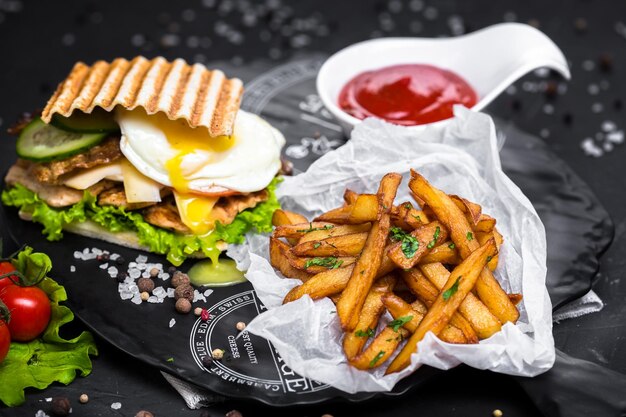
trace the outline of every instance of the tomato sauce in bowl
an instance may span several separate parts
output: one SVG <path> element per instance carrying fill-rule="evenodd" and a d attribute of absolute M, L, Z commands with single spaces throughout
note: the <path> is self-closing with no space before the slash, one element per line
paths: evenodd
<path fill-rule="evenodd" d="M 475 90 L 461 77 L 454 72 L 430 65 L 418 64 L 405 64 L 384 67 L 376 70 L 364 72 L 354 77 L 342 88 L 338 100 L 339 107 L 356 118 L 377 117 L 392 123 L 407 126 L 425 124 L 447 119 L 453 116 L 453 106 L 457 103 L 469 108 L 477 104 L 478 96 Z"/>

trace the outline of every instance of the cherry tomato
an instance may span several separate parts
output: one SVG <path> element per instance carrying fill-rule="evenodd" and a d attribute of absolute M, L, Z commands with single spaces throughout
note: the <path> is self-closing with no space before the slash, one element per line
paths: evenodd
<path fill-rule="evenodd" d="M 37 287 L 32 286 L 26 287 L 15 285 L 10 285 L 0 291 L 0 299 L 6 304 L 11 314 L 11 318 L 8 325 L 12 341 L 26 342 L 30 341 L 38 337 L 46 328 L 49 322 L 51 314 L 50 302 L 46 293 Z"/>
<path fill-rule="evenodd" d="M 11 341 L 11 336 L 8 327 L 4 321 L 0 320 L 0 363 L 2 362 L 8 353 Z"/>
<path fill-rule="evenodd" d="M 15 271 L 15 267 L 9 262 L 7 261 L 3 261 L 5 262 L 0 262 L 0 275 L 3 275 L 7 273 Z M 0 291 L 5 287 L 10 285 L 14 285 L 14 284 L 11 278 L 15 279 L 18 277 L 8 277 L 8 276 L 4 278 L 0 278 Z"/>

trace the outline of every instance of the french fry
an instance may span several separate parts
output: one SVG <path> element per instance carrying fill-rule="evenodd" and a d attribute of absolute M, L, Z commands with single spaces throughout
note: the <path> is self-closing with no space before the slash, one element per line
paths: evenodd
<path fill-rule="evenodd" d="M 391 214 L 392 221 L 394 225 L 402 228 L 408 230 L 416 229 L 421 226 L 426 224 L 430 221 L 427 216 L 423 211 L 415 209 L 410 202 L 405 202 L 401 204 L 393 207 Z"/>
<path fill-rule="evenodd" d="M 474 294 L 470 292 L 460 305 L 458 311 L 470 324 L 480 339 L 486 339 L 501 329 L 501 323 L 489 310 Z M 440 263 L 432 263 L 419 265 L 419 269 L 423 274 L 435 287 L 439 289 L 443 288 L 451 273 Z"/>
<path fill-rule="evenodd" d="M 399 327 L 397 331 L 389 327 L 385 327 L 372 341 L 362 353 L 351 359 L 349 359 L 349 363 L 356 368 L 363 370 L 372 369 L 381 366 L 393 353 L 401 342 L 406 339 L 409 333 L 406 329 Z"/>
<path fill-rule="evenodd" d="M 352 275 L 337 304 L 337 311 L 342 327 L 346 331 L 353 331 L 357 323 L 363 304 L 382 261 L 386 242 L 390 226 L 390 217 L 389 212 L 392 206 L 397 190 L 402 178 L 398 173 L 389 173 L 382 178 L 377 195 L 378 199 L 378 220 L 373 223 L 364 248 L 354 267 Z"/>
<path fill-rule="evenodd" d="M 430 252 L 425 254 L 419 261 L 420 264 L 437 263 L 448 264 L 453 265 L 457 265 L 462 261 L 456 250 L 453 243 L 450 241 L 446 241 L 430 250 Z"/>
<path fill-rule="evenodd" d="M 440 290 L 436 287 L 416 268 L 401 271 L 401 275 L 404 281 L 413 293 L 423 302 L 428 306 L 431 306 L 436 300 L 440 292 Z M 454 314 L 451 320 L 451 324 L 461 330 L 466 339 L 467 343 L 477 343 L 479 339 L 477 334 L 472 326 L 464 317 L 459 314 Z"/>
<path fill-rule="evenodd" d="M 313 299 L 318 299 L 341 293 L 346 287 L 354 268 L 354 264 L 343 268 L 333 269 L 314 275 L 302 285 L 293 288 L 284 298 L 283 303 L 293 301 L 305 295 L 309 295 Z M 395 268 L 395 264 L 386 256 L 384 256 L 381 265 L 376 274 L 376 278 L 380 278 L 392 272 Z"/>
<path fill-rule="evenodd" d="M 503 238 L 501 234 L 497 230 L 495 227 L 489 232 L 476 232 L 476 237 L 478 241 L 481 245 L 485 243 L 488 239 L 492 238 L 495 239 L 498 250 L 503 242 Z M 493 272 L 497 267 L 499 259 L 499 255 L 495 255 L 497 256 L 492 257 L 488 264 L 488 268 Z"/>
<path fill-rule="evenodd" d="M 400 268 L 405 269 L 411 268 L 419 262 L 421 258 L 437 245 L 439 245 L 447 239 L 448 233 L 445 227 L 437 221 L 433 221 L 414 230 L 408 235 L 392 245 L 387 256 Z"/>
<path fill-rule="evenodd" d="M 469 223 L 473 226 L 477 225 L 481 217 L 482 211 L 482 207 L 479 205 L 456 195 L 448 195 L 457 206 L 466 216 Z"/>
<path fill-rule="evenodd" d="M 415 332 L 427 311 L 426 306 L 419 302 L 410 304 L 406 303 L 403 299 L 392 293 L 387 293 L 382 298 L 383 304 L 395 320 L 405 319 L 410 317 L 410 319 L 403 324 L 403 327 L 411 333 Z M 449 324 L 442 330 L 439 336 L 442 341 L 455 344 L 462 344 L 467 343 L 467 339 L 461 330 Z"/>
<path fill-rule="evenodd" d="M 334 209 L 322 214 L 315 219 L 315 221 L 323 221 L 341 224 L 362 224 L 360 223 L 375 221 L 377 218 L 377 206 L 378 208 L 377 196 L 373 194 L 359 194 L 353 203 Z"/>
<path fill-rule="evenodd" d="M 307 241 L 296 245 L 292 248 L 292 252 L 298 256 L 309 256 L 313 257 L 332 256 L 358 256 L 361 252 L 367 239 L 367 232 L 364 232 L 332 237 L 318 241 Z"/>
<path fill-rule="evenodd" d="M 311 274 L 317 274 L 332 269 L 336 269 L 348 266 L 353 264 L 357 261 L 355 257 L 322 257 L 308 258 L 295 256 L 291 251 L 282 254 L 287 258 L 290 265 L 295 268 Z"/>
<path fill-rule="evenodd" d="M 473 230 L 477 232 L 481 232 L 488 233 L 495 229 L 496 224 L 496 220 L 494 218 L 484 214 L 482 214 L 477 224 L 473 226 Z"/>
<path fill-rule="evenodd" d="M 334 224 L 326 222 L 305 222 L 301 223 L 277 226 L 274 230 L 273 237 L 278 238 L 299 239 L 307 234 L 318 231 L 328 231 L 336 227 Z"/>
<path fill-rule="evenodd" d="M 523 298 L 522 294 L 516 293 L 510 293 L 512 294 L 508 294 L 508 296 L 512 303 L 515 305 L 519 304 Z"/>
<path fill-rule="evenodd" d="M 356 200 L 359 194 L 352 190 L 348 189 L 347 188 L 344 192 L 343 198 L 345 203 L 345 205 L 353 205 Z"/>
<path fill-rule="evenodd" d="M 312 274 L 295 268 L 291 266 L 285 254 L 289 252 L 290 246 L 276 238 L 270 238 L 269 253 L 270 251 L 270 262 L 273 267 L 280 271 L 283 276 L 289 278 L 301 279 L 303 282 L 306 281 L 313 276 Z"/>
<path fill-rule="evenodd" d="M 467 259 L 480 245 L 474 237 L 474 233 L 464 214 L 457 206 L 448 195 L 430 185 L 426 179 L 415 171 L 411 169 L 411 179 L 409 183 L 410 189 L 432 209 L 439 221 L 446 225 L 457 250 L 462 258 Z M 515 323 L 519 317 L 518 311 L 489 269 L 485 268 L 480 274 L 475 290 L 479 298 L 502 323 L 511 322 Z"/>
<path fill-rule="evenodd" d="M 355 331 L 345 333 L 343 340 L 343 348 L 347 358 L 352 358 L 359 354 L 366 343 L 369 337 L 371 337 L 377 328 L 377 324 L 384 310 L 382 296 L 393 289 L 396 279 L 393 275 L 388 275 L 376 281 L 372 286 L 367 296 L 357 325 Z"/>
<path fill-rule="evenodd" d="M 356 233 L 368 232 L 371 228 L 371 223 L 362 223 L 364 224 L 350 225 L 334 225 L 330 228 L 323 228 L 319 230 L 315 230 L 304 233 L 299 239 L 298 243 L 302 243 L 310 241 L 318 241 L 333 237 L 341 236 Z"/>
<path fill-rule="evenodd" d="M 273 213 L 272 220 L 272 225 L 276 227 L 281 226 L 298 224 L 299 223 L 307 223 L 307 218 L 297 213 L 292 212 L 280 209 L 278 209 Z M 297 243 L 297 238 L 288 238 L 289 244 L 293 245 Z"/>
<path fill-rule="evenodd" d="M 411 336 L 407 343 L 386 370 L 386 374 L 397 372 L 409 365 L 411 356 L 417 349 L 418 344 L 429 331 L 437 335 L 441 332 L 478 280 L 487 263 L 487 258 L 497 253 L 496 245 L 494 240 L 489 240 L 486 244 L 480 247 L 473 252 L 459 265 L 452 272 L 442 291 L 421 322 L 418 328 Z"/>

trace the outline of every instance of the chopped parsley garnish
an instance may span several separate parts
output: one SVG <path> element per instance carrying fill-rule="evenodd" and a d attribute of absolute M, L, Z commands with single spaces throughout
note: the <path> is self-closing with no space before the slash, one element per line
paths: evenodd
<path fill-rule="evenodd" d="M 455 282 L 450 288 L 443 292 L 443 297 L 444 301 L 446 301 L 450 299 L 452 295 L 454 295 L 458 290 L 459 284 L 461 279 L 460 275 L 456 280 Z"/>
<path fill-rule="evenodd" d="M 451 243 L 447 246 L 451 249 L 455 249 L 455 244 L 453 243 Z"/>
<path fill-rule="evenodd" d="M 368 328 L 368 329 L 364 331 L 360 329 L 354 332 L 355 336 L 360 337 L 374 337 L 375 333 L 374 329 L 370 328 Z"/>
<path fill-rule="evenodd" d="M 304 269 L 308 269 L 312 265 L 325 267 L 329 269 L 337 269 L 342 265 L 343 261 L 338 259 L 335 257 L 326 257 L 322 258 L 320 257 L 316 257 L 310 259 L 305 262 Z"/>
<path fill-rule="evenodd" d="M 401 241 L 401 249 L 404 254 L 406 258 L 410 258 L 414 257 L 419 247 L 419 241 L 413 236 L 398 227 L 392 227 L 391 230 L 391 239 L 395 241 Z"/>
<path fill-rule="evenodd" d="M 381 351 L 370 361 L 369 366 L 370 368 L 374 367 L 379 360 L 384 356 L 385 352 L 386 351 Z"/>
<path fill-rule="evenodd" d="M 487 264 L 488 263 L 492 260 L 492 256 L 488 256 L 486 260 Z"/>
<path fill-rule="evenodd" d="M 316 249 L 320 247 L 321 246 L 321 242 L 315 242 L 313 245 L 314 248 Z"/>
<path fill-rule="evenodd" d="M 420 216 L 418 215 L 412 215 L 414 218 L 421 222 L 422 222 Z"/>
<path fill-rule="evenodd" d="M 428 249 L 432 249 L 435 245 L 440 234 L 440 228 L 441 227 L 437 226 L 432 239 L 427 246 Z"/>
<path fill-rule="evenodd" d="M 333 225 L 328 224 L 321 227 L 312 227 L 312 223 L 309 223 L 309 228 L 307 229 L 297 229 L 296 232 L 301 233 L 308 233 L 313 231 L 328 230 L 333 228 L 335 226 Z"/>
<path fill-rule="evenodd" d="M 404 206 L 404 208 L 408 210 L 412 209 L 412 207 L 410 203 L 405 203 Z"/>
<path fill-rule="evenodd" d="M 411 321 L 413 317 L 412 315 L 408 315 L 410 316 L 405 316 L 399 317 L 393 321 L 389 322 L 387 326 L 393 328 L 394 332 L 398 332 L 399 328 L 403 326 L 405 324 Z"/>
<path fill-rule="evenodd" d="M 166 362 L 172 363 L 174 362 L 174 358 L 172 357 L 170 357 L 166 359 Z"/>
<path fill-rule="evenodd" d="M 472 232 L 467 232 L 466 237 L 468 241 L 469 241 L 473 240 L 473 236 Z"/>

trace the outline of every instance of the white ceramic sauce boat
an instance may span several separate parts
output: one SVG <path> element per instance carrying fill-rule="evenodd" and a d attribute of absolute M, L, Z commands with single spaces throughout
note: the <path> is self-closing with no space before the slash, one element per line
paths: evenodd
<path fill-rule="evenodd" d="M 343 111 L 338 105 L 338 97 L 343 86 L 355 76 L 363 72 L 392 65 L 415 63 L 432 65 L 453 71 L 465 79 L 478 94 L 478 102 L 471 109 L 479 112 L 512 83 L 530 71 L 543 67 L 551 68 L 559 73 L 566 79 L 570 79 L 570 72 L 564 55 L 554 42 L 543 33 L 531 26 L 518 23 L 504 23 L 494 25 L 463 36 L 444 38 L 381 38 L 356 43 L 337 52 L 327 59 L 320 69 L 316 81 L 316 88 L 323 103 L 338 121 L 347 135 L 360 120 Z M 442 121 L 408 127 L 419 131 L 426 126 L 441 125 L 447 121 Z"/>

